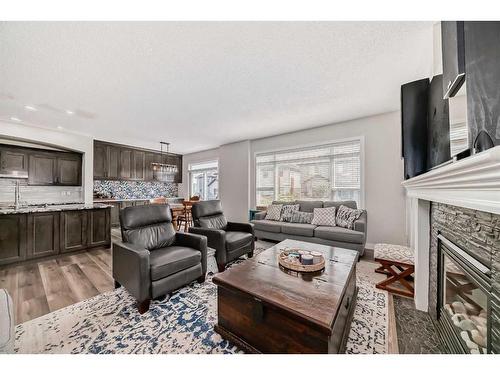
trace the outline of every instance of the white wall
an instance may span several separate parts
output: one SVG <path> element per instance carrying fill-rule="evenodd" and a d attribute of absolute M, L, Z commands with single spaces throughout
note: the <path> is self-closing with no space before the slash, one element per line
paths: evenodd
<path fill-rule="evenodd" d="M 0 121 L 0 137 L 10 137 L 22 140 L 46 144 L 50 146 L 62 148 L 83 153 L 83 173 L 82 177 L 84 192 L 84 199 L 85 203 L 92 203 L 93 199 L 93 139 L 86 136 L 60 131 L 46 129 L 20 124 L 14 124 Z"/>
<path fill-rule="evenodd" d="M 323 143 L 355 137 L 364 137 L 364 205 L 368 213 L 368 229 L 367 248 L 378 242 L 387 242 L 397 244 L 407 244 L 405 221 L 405 203 L 404 190 L 401 186 L 403 175 L 403 164 L 401 156 L 400 112 L 384 114 L 271 137 L 221 146 L 220 148 L 184 156 L 184 170 L 183 185 L 186 186 L 188 181 L 187 164 L 191 162 L 218 159 L 220 171 L 220 187 L 222 203 L 226 211 L 231 213 L 231 219 L 246 219 L 249 207 L 255 207 L 255 154 L 279 149 L 299 147 L 305 145 Z M 249 158 L 245 156 L 249 146 Z M 184 196 L 188 194 L 183 188 Z"/>
<path fill-rule="evenodd" d="M 219 184 L 221 201 L 223 205 L 225 214 L 230 221 L 248 221 L 248 210 L 250 206 L 250 195 L 251 187 L 249 186 L 251 158 L 250 154 L 251 144 L 250 140 L 224 145 L 219 148 L 219 153 L 220 157 L 219 162 Z"/>

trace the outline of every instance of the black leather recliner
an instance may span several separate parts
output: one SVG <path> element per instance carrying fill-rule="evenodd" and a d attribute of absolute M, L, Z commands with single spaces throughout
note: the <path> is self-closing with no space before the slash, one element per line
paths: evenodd
<path fill-rule="evenodd" d="M 122 241 L 113 242 L 112 260 L 113 264 L 113 277 L 115 281 L 115 287 L 122 285 L 138 300 L 138 307 L 141 314 L 148 310 L 151 299 L 163 296 L 193 281 L 204 282 L 207 268 L 207 239 L 203 236 L 178 232 L 174 230 L 170 208 L 167 204 L 153 204 L 144 206 L 128 207 L 120 211 L 120 220 L 122 236 Z"/>
<path fill-rule="evenodd" d="M 224 271 L 227 264 L 245 254 L 252 258 L 255 246 L 254 239 L 253 224 L 243 223 L 227 222 L 222 210 L 222 206 L 220 200 L 211 200 L 209 201 L 202 201 L 194 203 L 191 210 L 194 226 L 189 228 L 190 233 L 206 236 L 208 240 L 208 246 L 216 250 L 216 259 L 219 271 Z"/>

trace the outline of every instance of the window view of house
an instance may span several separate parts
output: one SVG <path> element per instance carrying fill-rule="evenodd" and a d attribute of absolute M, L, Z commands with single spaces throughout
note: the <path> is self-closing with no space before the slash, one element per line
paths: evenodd
<path fill-rule="evenodd" d="M 289 150 L 272 153 L 261 154 L 256 156 L 256 202 L 258 206 L 267 206 L 274 200 L 287 201 L 299 199 L 324 200 L 354 200 L 360 206 L 361 188 L 361 161 L 360 157 L 361 147 L 360 140 L 326 145 L 302 149 Z"/>
<path fill-rule="evenodd" d="M 190 196 L 199 196 L 203 200 L 213 200 L 219 198 L 218 175 L 218 161 L 213 161 L 211 162 L 207 162 L 191 164 L 189 166 L 190 192 Z"/>

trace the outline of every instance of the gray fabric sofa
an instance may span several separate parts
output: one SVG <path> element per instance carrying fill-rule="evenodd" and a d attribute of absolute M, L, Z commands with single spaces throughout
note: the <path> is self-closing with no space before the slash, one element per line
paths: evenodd
<path fill-rule="evenodd" d="M 367 225 L 367 215 L 366 210 L 354 224 L 354 229 L 348 229 L 340 227 L 317 226 L 310 224 L 288 223 L 288 222 L 265 220 L 266 211 L 260 211 L 255 214 L 255 219 L 250 222 L 254 225 L 254 232 L 256 237 L 260 239 L 266 239 L 280 241 L 287 239 L 293 239 L 356 250 L 363 256 L 366 241 Z M 313 212 L 314 208 L 338 207 L 342 205 L 355 209 L 357 206 L 355 201 L 299 201 L 283 202 L 276 201 L 272 204 L 299 204 L 299 211 L 308 212 Z"/>

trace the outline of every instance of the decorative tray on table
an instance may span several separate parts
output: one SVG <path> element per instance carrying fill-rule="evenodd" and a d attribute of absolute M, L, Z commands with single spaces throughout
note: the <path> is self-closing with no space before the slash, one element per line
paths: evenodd
<path fill-rule="evenodd" d="M 325 266 L 325 260 L 323 255 L 319 252 L 305 250 L 299 249 L 289 249 L 281 251 L 278 257 L 278 261 L 280 265 L 287 269 L 299 272 L 314 272 L 322 270 Z"/>

